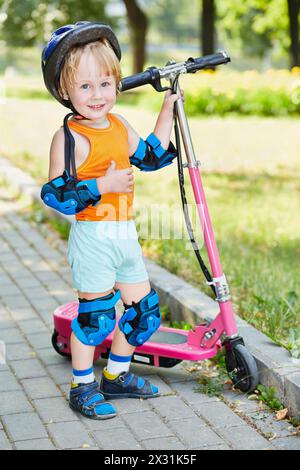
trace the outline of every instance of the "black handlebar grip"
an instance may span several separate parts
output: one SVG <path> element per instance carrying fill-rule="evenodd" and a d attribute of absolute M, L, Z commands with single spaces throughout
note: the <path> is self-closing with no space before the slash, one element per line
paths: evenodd
<path fill-rule="evenodd" d="M 126 77 L 120 82 L 119 89 L 121 91 L 125 91 L 142 86 L 147 84 L 151 84 L 154 80 L 153 73 L 153 69 L 147 69 L 147 70 L 141 73 L 140 73 Z"/>
<path fill-rule="evenodd" d="M 221 52 L 219 53 L 207 55 L 206 56 L 194 59 L 189 59 L 191 60 L 187 62 L 186 68 L 188 72 L 200 70 L 204 68 L 216 66 L 230 62 L 230 58 L 225 52 Z"/>

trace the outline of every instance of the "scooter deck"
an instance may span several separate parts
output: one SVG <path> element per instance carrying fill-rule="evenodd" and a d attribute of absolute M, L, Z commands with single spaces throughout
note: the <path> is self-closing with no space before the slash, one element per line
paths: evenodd
<path fill-rule="evenodd" d="M 219 342 L 210 348 L 204 348 L 199 345 L 195 344 L 195 341 L 189 341 L 194 332 L 185 330 L 170 328 L 162 326 L 150 337 L 152 338 L 141 346 L 137 347 L 133 355 L 132 361 L 149 365 L 153 365 L 159 367 L 171 367 L 183 360 L 187 360 L 196 361 L 206 359 L 215 356 L 220 346 Z M 71 322 L 78 314 L 78 302 L 76 301 L 61 306 L 56 309 L 54 313 L 54 322 L 55 330 L 52 340 L 55 350 L 60 354 L 70 356 L 71 354 L 70 348 Z M 108 356 L 111 346 L 114 332 L 112 332 L 100 346 L 96 347 L 94 359 L 98 359 L 100 356 L 104 358 Z"/>

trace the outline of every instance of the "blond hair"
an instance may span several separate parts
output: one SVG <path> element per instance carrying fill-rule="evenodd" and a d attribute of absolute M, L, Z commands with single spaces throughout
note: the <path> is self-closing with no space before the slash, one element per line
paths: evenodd
<path fill-rule="evenodd" d="M 120 63 L 109 42 L 106 38 L 102 38 L 99 40 L 85 45 L 75 46 L 73 47 L 67 52 L 65 61 L 59 79 L 59 92 L 62 96 L 67 93 L 67 88 L 69 87 L 73 88 L 76 81 L 76 73 L 80 59 L 84 52 L 90 51 L 103 73 L 109 75 L 114 75 L 117 88 L 122 77 Z"/>

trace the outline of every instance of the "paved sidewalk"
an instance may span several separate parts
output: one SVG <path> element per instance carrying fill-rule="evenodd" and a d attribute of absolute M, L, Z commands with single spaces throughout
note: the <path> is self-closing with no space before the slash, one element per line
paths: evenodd
<path fill-rule="evenodd" d="M 300 438 L 294 435 L 295 431 L 287 421 L 276 421 L 274 414 L 260 408 L 257 402 L 248 400 L 246 395 L 228 390 L 225 394 L 225 401 L 195 392 L 197 372 L 192 373 L 187 370 L 191 363 L 182 363 L 173 369 L 159 369 L 135 365 L 131 366 L 140 374 L 150 376 L 153 383 L 159 386 L 162 397 L 150 400 L 118 400 L 114 402 L 119 412 L 116 418 L 105 421 L 93 421 L 74 413 L 68 406 L 67 399 L 71 369 L 70 361 L 59 356 L 51 347 L 52 321 L 52 312 L 58 305 L 77 298 L 71 286 L 70 273 L 64 253 L 66 244 L 53 235 L 46 240 L 37 229 L 29 223 L 19 211 L 23 203 L 14 201 L 14 195 L 0 187 L 0 340 L 6 344 L 6 364 L 0 364 L 0 449 L 163 449 L 300 449 Z M 94 365 L 98 378 L 105 362 L 101 360 Z"/>

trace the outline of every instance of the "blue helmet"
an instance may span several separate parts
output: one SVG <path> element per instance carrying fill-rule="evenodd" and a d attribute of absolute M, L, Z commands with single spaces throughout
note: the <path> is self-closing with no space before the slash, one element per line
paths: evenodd
<path fill-rule="evenodd" d="M 114 33 L 109 25 L 103 23 L 84 21 L 79 21 L 74 24 L 64 25 L 53 32 L 51 38 L 43 50 L 42 55 L 42 70 L 45 84 L 49 92 L 62 104 L 67 107 L 72 109 L 72 103 L 68 100 L 63 99 L 60 95 L 58 89 L 60 74 L 65 60 L 66 54 L 70 48 L 76 45 L 83 45 L 104 38 L 108 40 L 118 59 L 121 60 L 121 51 L 119 43 Z"/>

